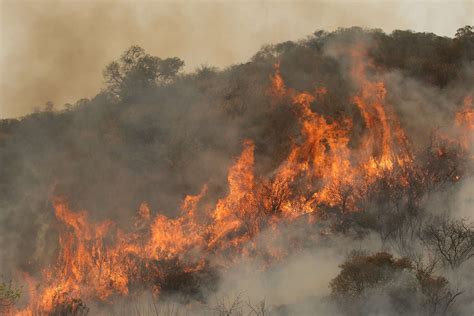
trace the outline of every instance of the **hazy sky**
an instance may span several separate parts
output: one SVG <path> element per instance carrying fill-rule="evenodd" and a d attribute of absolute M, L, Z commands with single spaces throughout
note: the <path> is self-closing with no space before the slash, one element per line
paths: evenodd
<path fill-rule="evenodd" d="M 0 118 L 21 116 L 31 112 L 35 106 L 42 106 L 49 100 L 60 106 L 67 102 L 72 103 L 81 98 L 94 96 L 102 86 L 102 69 L 132 44 L 139 44 L 149 53 L 160 57 L 177 56 L 185 60 L 188 71 L 202 64 L 224 67 L 233 63 L 244 62 L 256 52 L 263 44 L 303 38 L 318 29 L 333 30 L 339 27 L 359 26 L 384 29 L 387 33 L 397 28 L 431 32 L 452 37 L 458 27 L 474 23 L 474 0 L 468 1 L 319 1 L 188 1 L 108 1 L 104 0 L 88 1 L 70 0 L 66 1 L 40 0 L 33 1 L 13 0 L 0 0 L 0 69 Z"/>

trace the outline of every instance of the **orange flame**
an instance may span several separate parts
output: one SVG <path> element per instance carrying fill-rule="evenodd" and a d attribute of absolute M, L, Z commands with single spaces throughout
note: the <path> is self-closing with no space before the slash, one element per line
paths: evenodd
<path fill-rule="evenodd" d="M 463 127 L 467 129 L 468 130 L 473 131 L 474 129 L 474 115 L 473 100 L 472 96 L 466 96 L 464 99 L 464 108 L 456 114 L 456 121 L 458 125 Z"/>

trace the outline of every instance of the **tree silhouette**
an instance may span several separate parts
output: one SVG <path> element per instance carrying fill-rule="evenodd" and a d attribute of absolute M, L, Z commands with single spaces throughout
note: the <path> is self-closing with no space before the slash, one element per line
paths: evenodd
<path fill-rule="evenodd" d="M 169 82 L 174 78 L 184 65 L 184 61 L 176 57 L 164 59 L 147 54 L 143 48 L 135 45 L 131 47 L 123 53 L 118 61 L 114 61 L 107 65 L 103 72 L 104 79 L 107 85 L 107 91 L 111 93 L 115 96 L 123 100 L 132 98 L 145 90 L 156 87 L 158 85 Z"/>

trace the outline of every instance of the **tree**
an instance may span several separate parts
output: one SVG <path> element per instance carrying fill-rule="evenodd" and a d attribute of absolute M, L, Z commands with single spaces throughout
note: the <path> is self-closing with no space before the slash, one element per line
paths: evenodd
<path fill-rule="evenodd" d="M 456 30 L 455 37 L 457 39 L 465 38 L 464 37 L 468 38 L 473 38 L 474 36 L 474 28 L 471 26 L 467 25 L 463 27 Z"/>
<path fill-rule="evenodd" d="M 107 85 L 107 91 L 122 99 L 127 99 L 133 97 L 147 89 L 155 87 L 157 85 L 169 82 L 174 78 L 184 65 L 184 61 L 176 57 L 164 59 L 147 54 L 144 49 L 138 46 L 131 46 L 128 50 L 123 53 L 118 61 L 114 61 L 107 65 L 103 72 L 104 79 Z"/>
<path fill-rule="evenodd" d="M 447 279 L 441 276 L 434 276 L 429 272 L 421 270 L 417 270 L 417 278 L 422 292 L 424 296 L 424 300 L 423 304 L 430 315 L 434 315 L 438 314 L 445 315 L 450 306 L 454 303 L 457 297 L 464 292 L 453 290 L 449 287 L 449 283 Z"/>
<path fill-rule="evenodd" d="M 457 298 L 463 292 L 451 288 L 447 279 L 441 276 L 433 275 L 432 266 L 424 267 L 416 266 L 407 258 L 394 258 L 390 253 L 380 252 L 372 255 L 367 255 L 356 253 L 349 257 L 341 266 L 341 271 L 337 277 L 332 280 L 330 284 L 332 295 L 341 306 L 346 307 L 350 315 L 367 314 L 367 302 L 371 302 L 370 296 L 376 297 L 377 302 L 381 300 L 381 294 L 390 300 L 393 310 L 400 314 L 446 315 L 448 309 L 452 307 Z"/>
<path fill-rule="evenodd" d="M 463 57 L 468 60 L 474 60 L 474 27 L 467 25 L 462 28 L 458 29 L 455 35 L 454 44 L 455 47 L 461 48 Z"/>
<path fill-rule="evenodd" d="M 474 230 L 471 223 L 470 225 L 463 220 L 448 220 L 439 220 L 434 223 L 427 226 L 423 235 L 424 242 L 440 256 L 443 263 L 453 269 L 458 268 L 460 265 L 474 256 Z"/>
<path fill-rule="evenodd" d="M 242 306 L 242 293 L 240 293 L 232 300 L 228 300 L 227 297 L 224 297 L 219 300 L 216 305 L 213 309 L 218 316 L 233 316 L 231 315 L 241 316 L 243 315 Z"/>
<path fill-rule="evenodd" d="M 396 273 L 413 267 L 407 258 L 396 259 L 391 254 L 384 252 L 380 252 L 370 256 L 367 256 L 360 253 L 355 253 L 350 256 L 348 260 L 341 265 L 341 271 L 337 277 L 330 282 L 330 286 L 333 296 L 341 298 L 346 298 L 353 299 L 358 298 L 363 294 L 364 290 L 386 284 L 395 277 Z"/>

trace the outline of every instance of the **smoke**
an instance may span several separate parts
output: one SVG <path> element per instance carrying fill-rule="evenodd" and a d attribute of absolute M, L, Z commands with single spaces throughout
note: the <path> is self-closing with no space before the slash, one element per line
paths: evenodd
<path fill-rule="evenodd" d="M 256 175 L 272 175 L 288 155 L 294 140 L 302 141 L 295 112 L 275 103 L 269 94 L 270 78 L 278 62 L 287 87 L 299 91 L 310 91 L 323 86 L 327 88 L 327 98 L 314 104 L 311 110 L 332 117 L 351 116 L 354 122 L 353 147 L 362 139 L 365 126 L 352 97 L 362 84 L 353 77 L 350 49 L 356 44 L 368 50 L 364 63 L 377 65 L 368 75 L 372 79 L 385 81 L 387 108 L 396 113 L 416 155 L 421 155 L 431 143 L 433 130 L 438 130 L 449 137 L 462 135 L 455 123 L 455 115 L 474 82 L 472 62 L 456 53 L 444 63 L 432 58 L 435 65 L 409 73 L 425 56 L 408 49 L 389 60 L 387 51 L 376 50 L 385 45 L 404 43 L 404 38 L 420 38 L 420 42 L 412 45 L 436 55 L 440 50 L 428 44 L 436 40 L 451 48 L 452 39 L 410 32 L 387 35 L 380 31 L 351 28 L 329 33 L 316 33 L 305 40 L 264 47 L 247 62 L 219 70 L 203 68 L 177 77 L 172 82 L 138 94 L 129 100 L 113 101 L 105 90 L 89 100 L 83 100 L 62 111 L 41 111 L 17 120 L 2 120 L 0 159 L 2 166 L 0 177 L 5 180 L 1 185 L 0 263 L 7 275 L 16 277 L 23 271 L 37 277 L 43 268 L 54 263 L 59 251 L 58 238 L 59 222 L 55 219 L 51 199 L 57 196 L 66 198 L 72 210 L 87 210 L 92 223 L 111 219 L 120 227 L 131 230 L 136 212 L 142 202 L 147 202 L 154 215 L 179 216 L 182 199 L 189 194 L 196 195 L 206 184 L 208 191 L 201 204 L 213 205 L 227 194 L 227 172 L 241 152 L 243 140 L 250 139 L 255 142 Z M 270 310 L 278 315 L 345 314 L 331 299 L 329 283 L 340 271 L 340 266 L 354 249 L 368 253 L 388 251 L 398 256 L 408 255 L 403 243 L 391 236 L 394 226 L 405 227 L 406 222 L 393 222 L 401 214 L 424 224 L 441 215 L 472 220 L 472 162 L 468 159 L 432 188 L 412 188 L 418 205 L 411 205 L 403 199 L 393 201 L 392 191 L 405 192 L 403 186 L 381 190 L 384 195 L 364 202 L 365 208 L 346 214 L 334 206 L 328 207 L 319 224 L 297 221 L 284 227 L 276 237 L 271 227 L 263 231 L 247 244 L 248 256 L 239 257 L 225 268 L 219 265 L 219 255 L 209 255 L 210 266 L 218 271 L 217 288 L 202 291 L 203 299 L 184 302 L 179 293 L 171 293 L 164 305 L 170 304 L 184 313 L 192 309 L 205 314 L 222 307 L 222 301 L 239 299 L 243 309 L 264 300 Z M 410 276 L 401 275 L 380 291 L 367 289 L 367 300 L 359 307 L 362 314 L 398 314 L 389 294 L 402 290 Z M 472 262 L 468 262 L 455 274 L 444 268 L 438 272 L 465 292 L 462 313 L 467 314 L 472 302 L 472 290 L 465 276 L 472 272 Z M 136 300 L 134 295 L 128 298 L 139 310 L 130 313 L 152 313 L 154 299 L 148 291 Z M 415 236 L 414 227 L 407 227 L 412 230 L 401 236 L 413 244 L 409 251 L 425 256 L 426 248 Z M 116 307 L 92 300 L 87 302 L 93 313 L 117 313 Z M 269 264 L 266 254 L 275 247 L 284 255 Z M 443 160 L 429 169 L 450 170 L 451 160 Z M 408 61 L 406 65 L 396 64 L 400 60 Z M 421 214 L 410 214 L 414 208 Z M 252 253 L 255 245 L 260 252 Z M 461 178 L 453 181 L 458 172 Z"/>
<path fill-rule="evenodd" d="M 369 252 L 380 250 L 381 244 L 377 236 L 370 235 L 363 239 L 358 240 L 345 236 L 335 236 L 329 239 L 322 236 L 311 241 L 306 248 L 300 251 L 291 251 L 291 245 L 287 241 L 297 235 L 302 237 L 306 234 L 310 236 L 315 227 L 298 226 L 289 228 L 282 235 L 287 237 L 277 241 L 280 246 L 285 244 L 285 248 L 291 255 L 271 265 L 268 269 L 262 270 L 262 263 L 254 259 L 248 260 L 244 259 L 238 262 L 223 275 L 219 289 L 214 297 L 236 297 L 240 294 L 245 301 L 250 299 L 254 304 L 259 302 L 264 301 L 268 309 L 277 314 L 288 315 L 303 315 L 308 314 L 322 315 L 327 314 L 331 309 L 334 314 L 338 307 L 331 304 L 327 298 L 330 294 L 329 282 L 339 273 L 339 266 L 354 249 Z M 262 232 L 261 239 L 271 239 L 272 232 Z"/>
<path fill-rule="evenodd" d="M 455 214 L 460 218 L 464 218 L 472 222 L 474 219 L 474 202 L 473 198 L 474 186 L 474 178 L 470 177 L 463 180 L 462 185 L 455 197 L 457 204 L 455 207 L 456 210 Z"/>
<path fill-rule="evenodd" d="M 177 2 L 121 1 L 112 3 L 108 1 L 6 1 L 1 2 L 1 36 L 0 63 L 3 70 L 0 79 L 0 118 L 22 116 L 52 100 L 59 109 L 66 103 L 72 103 L 81 98 L 94 96 L 103 84 L 99 75 L 105 64 L 120 54 L 125 47 L 138 44 L 154 55 L 162 57 L 177 56 L 185 60 L 190 71 L 202 64 L 210 64 L 221 67 L 246 61 L 262 44 L 301 39 L 315 29 L 334 30 L 338 27 L 348 27 L 356 25 L 372 28 L 379 27 L 388 32 L 397 29 L 410 29 L 435 33 L 446 36 L 452 36 L 458 27 L 472 22 L 472 1 L 440 2 L 392 2 L 370 3 L 346 1 L 329 2 L 311 1 L 293 3 L 268 1 L 253 3 L 247 2 L 243 3 L 224 1 L 205 2 L 201 1 Z"/>

